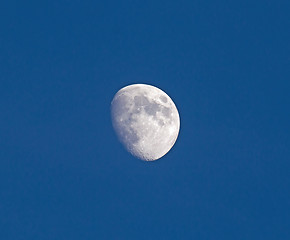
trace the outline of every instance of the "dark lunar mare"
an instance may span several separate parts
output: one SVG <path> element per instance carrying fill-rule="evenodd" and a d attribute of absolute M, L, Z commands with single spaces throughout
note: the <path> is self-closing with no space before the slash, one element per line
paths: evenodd
<path fill-rule="evenodd" d="M 162 112 L 162 113 L 166 118 L 170 118 L 171 116 L 172 110 L 168 107 L 162 106 L 164 105 L 159 104 L 155 101 L 150 101 L 147 97 L 142 95 L 139 95 L 134 97 L 134 102 L 136 107 L 134 111 L 134 113 L 139 113 L 141 110 L 141 108 L 144 108 L 145 112 L 149 115 L 153 116 L 155 120 L 157 120 L 156 115 L 157 112 Z M 167 98 L 163 96 L 160 96 L 160 99 L 165 103 L 167 102 Z"/>

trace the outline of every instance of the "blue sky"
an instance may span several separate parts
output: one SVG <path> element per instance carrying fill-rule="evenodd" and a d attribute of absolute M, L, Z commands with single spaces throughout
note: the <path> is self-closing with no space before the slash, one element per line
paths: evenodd
<path fill-rule="evenodd" d="M 290 239 L 289 221 L 290 117 L 289 102 L 290 78 L 290 38 L 289 1 L 186 1 L 93 1 L 8 1 L 1 3 L 0 14 L 0 240 L 103 239 Z M 179 110 L 181 121 L 179 138 L 171 151 L 158 161 L 147 163 L 134 158 L 126 152 L 116 138 L 110 119 L 110 103 L 114 95 L 120 88 L 133 83 L 151 84 L 160 88 L 170 95 Z"/>

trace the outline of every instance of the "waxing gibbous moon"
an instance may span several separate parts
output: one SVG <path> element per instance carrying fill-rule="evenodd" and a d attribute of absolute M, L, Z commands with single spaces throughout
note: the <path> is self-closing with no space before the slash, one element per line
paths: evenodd
<path fill-rule="evenodd" d="M 165 155 L 173 146 L 178 136 L 180 125 L 180 120 L 178 111 L 174 103 L 168 95 L 158 88 L 150 85 L 142 84 L 133 84 L 120 89 L 115 95 L 111 104 L 111 111 L 112 123 L 116 133 L 120 141 L 127 150 L 134 156 L 145 161 L 153 161 L 158 159 Z"/>

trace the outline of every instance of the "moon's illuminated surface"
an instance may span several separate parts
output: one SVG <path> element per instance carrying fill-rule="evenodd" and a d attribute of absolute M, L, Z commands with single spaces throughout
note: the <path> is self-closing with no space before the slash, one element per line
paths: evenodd
<path fill-rule="evenodd" d="M 173 146 L 178 136 L 180 125 L 180 120 L 177 108 L 169 96 L 161 90 L 151 85 L 139 84 L 134 84 L 125 87 L 119 90 L 114 97 L 111 104 L 111 113 L 113 126 L 119 139 L 126 149 L 133 155 L 141 160 L 150 161 L 157 160 L 166 154 Z"/>

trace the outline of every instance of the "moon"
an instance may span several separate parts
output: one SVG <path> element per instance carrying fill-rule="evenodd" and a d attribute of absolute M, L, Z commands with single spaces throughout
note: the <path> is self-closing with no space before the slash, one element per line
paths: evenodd
<path fill-rule="evenodd" d="M 180 125 L 180 120 L 178 111 L 172 99 L 163 91 L 156 87 L 145 84 L 133 84 L 120 89 L 115 95 L 111 103 L 111 115 L 113 127 L 120 141 L 128 152 L 129 152 L 134 156 L 145 161 L 153 161 L 158 159 L 165 155 L 174 145 L 178 136 Z"/>

